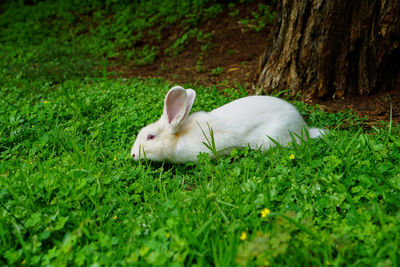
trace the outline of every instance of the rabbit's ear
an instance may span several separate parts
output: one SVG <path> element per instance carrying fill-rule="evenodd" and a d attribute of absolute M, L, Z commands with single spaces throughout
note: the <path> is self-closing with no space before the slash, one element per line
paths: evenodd
<path fill-rule="evenodd" d="M 165 98 L 164 105 L 164 112 L 163 116 L 167 121 L 171 128 L 171 133 L 176 133 L 184 120 L 187 116 L 193 102 L 194 100 L 193 92 L 189 92 L 183 88 L 179 86 L 174 86 L 176 87 L 171 88 L 167 94 Z M 190 103 L 191 102 L 189 109 L 188 108 L 188 98 Z M 188 92 L 189 93 L 189 98 L 188 96 Z M 190 99 L 193 99 L 192 102 Z"/>
<path fill-rule="evenodd" d="M 186 118 L 190 112 L 191 109 L 193 104 L 196 97 L 196 93 L 195 90 L 191 89 L 187 89 L 186 91 L 187 95 L 187 105 L 185 115 L 184 117 Z"/>

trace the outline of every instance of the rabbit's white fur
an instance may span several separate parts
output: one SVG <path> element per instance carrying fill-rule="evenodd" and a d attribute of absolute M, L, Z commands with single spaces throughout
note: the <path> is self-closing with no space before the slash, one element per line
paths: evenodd
<path fill-rule="evenodd" d="M 210 138 L 209 126 L 213 131 L 216 148 L 221 154 L 229 154 L 233 148 L 248 147 L 266 150 L 275 145 L 268 136 L 285 146 L 292 140 L 292 136 L 301 136 L 302 131 L 307 130 L 311 138 L 315 138 L 324 134 L 324 130 L 315 128 L 309 129 L 300 114 L 293 105 L 276 97 L 266 96 L 250 96 L 238 99 L 209 112 L 198 112 L 188 116 L 196 95 L 195 91 L 191 89 L 186 90 L 179 86 L 175 86 L 167 93 L 164 103 L 164 113 L 158 121 L 141 129 L 132 148 L 131 153 L 135 160 L 145 158 L 155 161 L 168 161 L 175 162 L 196 161 L 199 152 L 213 153 L 203 144 L 206 140 L 204 133 Z"/>

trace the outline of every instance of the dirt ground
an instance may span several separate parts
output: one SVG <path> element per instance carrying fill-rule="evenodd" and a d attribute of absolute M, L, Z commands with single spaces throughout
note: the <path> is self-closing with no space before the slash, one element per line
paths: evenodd
<path fill-rule="evenodd" d="M 210 47 L 205 52 L 201 50 L 201 43 L 193 40 L 187 46 L 184 51 L 174 57 L 164 55 L 163 51 L 172 44 L 174 38 L 182 34 L 182 30 L 176 27 L 171 27 L 162 32 L 162 39 L 161 52 L 153 64 L 139 67 L 126 64 L 118 64 L 118 59 L 114 59 L 116 64 L 108 70 L 121 72 L 124 77 L 140 76 L 145 77 L 161 77 L 167 79 L 174 84 L 185 84 L 215 86 L 219 88 L 245 86 L 250 93 L 254 92 L 253 88 L 256 80 L 256 71 L 258 67 L 260 57 L 268 46 L 272 44 L 273 26 L 268 26 L 260 31 L 250 30 L 240 23 L 240 19 L 251 16 L 251 12 L 257 10 L 259 1 L 251 5 L 242 5 L 238 16 L 230 17 L 227 9 L 215 18 L 200 25 L 199 30 L 212 33 L 211 39 L 208 43 Z M 367 124 L 374 125 L 382 121 L 390 121 L 390 106 L 392 106 L 392 118 L 394 122 L 400 123 L 400 82 L 391 91 L 381 92 L 370 96 L 354 97 L 348 97 L 344 99 L 330 99 L 326 100 L 316 99 L 303 99 L 307 102 L 314 104 L 319 104 L 322 109 L 331 112 L 342 111 L 350 108 L 362 117 L 368 116 Z"/>

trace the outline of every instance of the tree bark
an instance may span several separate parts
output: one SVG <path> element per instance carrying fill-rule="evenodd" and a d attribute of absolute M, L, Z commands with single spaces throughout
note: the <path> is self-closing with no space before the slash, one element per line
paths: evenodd
<path fill-rule="evenodd" d="M 400 1 L 394 0 L 279 0 L 278 4 L 275 24 L 274 43 L 265 53 L 261 59 L 258 74 L 257 90 L 270 93 L 276 90 L 289 90 L 292 95 L 300 93 L 310 96 L 325 97 L 342 97 L 346 95 L 367 95 L 379 90 L 391 89 L 400 77 Z"/>

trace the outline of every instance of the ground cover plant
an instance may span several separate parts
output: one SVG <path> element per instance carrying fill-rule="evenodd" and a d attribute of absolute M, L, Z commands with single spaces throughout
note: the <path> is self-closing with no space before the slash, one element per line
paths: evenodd
<path fill-rule="evenodd" d="M 400 140 L 398 127 L 389 125 L 367 131 L 357 124 L 351 129 L 334 130 L 344 120 L 358 121 L 349 115 L 331 114 L 315 111 L 310 115 L 302 103 L 294 103 L 308 116 L 310 125 L 328 127 L 332 130 L 327 137 L 286 148 L 278 147 L 263 153 L 246 149 L 233 151 L 230 156 L 211 161 L 207 155 L 199 155 L 199 162 L 182 165 L 135 162 L 129 157 L 129 151 L 138 130 L 147 123 L 158 118 L 162 110 L 162 100 L 170 85 L 164 81 L 134 79 L 105 80 L 101 78 L 87 78 L 66 81 L 53 86 L 43 82 L 32 86 L 22 80 L 3 83 L 1 92 L 0 187 L 1 216 L 0 225 L 0 263 L 5 264 L 20 264 L 85 265 L 96 263 L 108 265 L 137 263 L 182 265 L 187 264 L 230 266 L 235 265 L 311 264 L 315 265 L 370 264 L 397 265 L 399 246 Z M 215 89 L 199 87 L 195 108 L 209 110 L 241 95 L 238 91 L 228 90 L 223 94 Z"/>
<path fill-rule="evenodd" d="M 30 5 L 20 1 L 6 1 L 0 8 L 0 40 L 3 44 L 2 54 L 12 59 L 21 54 L 21 50 L 30 52 L 24 56 L 26 63 L 43 64 L 50 59 L 63 58 L 59 54 L 72 56 L 77 53 L 85 54 L 92 56 L 84 60 L 91 62 L 108 58 L 115 58 L 132 61 L 136 65 L 143 65 L 152 63 L 161 52 L 171 56 L 176 56 L 193 39 L 203 44 L 205 48 L 210 45 L 208 41 L 211 33 L 205 33 L 198 29 L 198 24 L 214 17 L 223 11 L 223 5 L 217 1 L 209 1 L 205 0 L 197 1 L 166 1 L 160 0 L 146 1 L 73 1 L 57 0 L 59 1 L 35 1 Z M 268 24 L 273 17 L 268 5 L 260 4 L 259 12 L 253 12 L 254 19 L 246 21 L 257 24 L 257 30 L 266 26 L 262 19 L 268 15 Z M 180 30 L 171 34 L 168 29 L 174 27 Z M 254 1 L 236 1 L 242 3 L 250 3 Z M 232 2 L 230 7 L 234 8 L 236 3 Z"/>
<path fill-rule="evenodd" d="M 298 101 L 293 101 L 311 127 L 326 127 L 331 131 L 325 138 L 283 148 L 277 147 L 265 152 L 246 149 L 234 150 L 231 155 L 212 160 L 206 155 L 199 155 L 198 163 L 174 164 L 133 161 L 129 153 L 138 130 L 161 116 L 164 95 L 172 85 L 167 80 L 132 78 L 110 78 L 98 39 L 93 39 L 94 53 L 84 45 L 86 38 L 79 25 L 85 29 L 97 9 L 85 2 L 62 1 L 54 2 L 38 1 L 38 6 L 19 6 L 0 15 L 1 40 L 0 75 L 0 265 L 107 265 L 189 265 L 208 266 L 318 265 L 399 266 L 400 236 L 400 128 L 390 122 L 377 127 L 365 128 L 363 121 L 350 112 L 329 114 Z M 247 94 L 245 87 L 219 89 L 190 84 L 181 85 L 196 88 L 197 96 L 194 111 L 212 109 Z M 264 7 L 264 14 L 251 16 L 247 25 L 261 25 L 258 18 L 270 15 Z M 68 32 L 64 22 L 81 18 Z M 230 5 L 232 16 L 236 11 L 235 6 Z M 101 29 L 93 22 L 93 31 Z M 9 24 L 14 15 L 16 24 Z"/>

